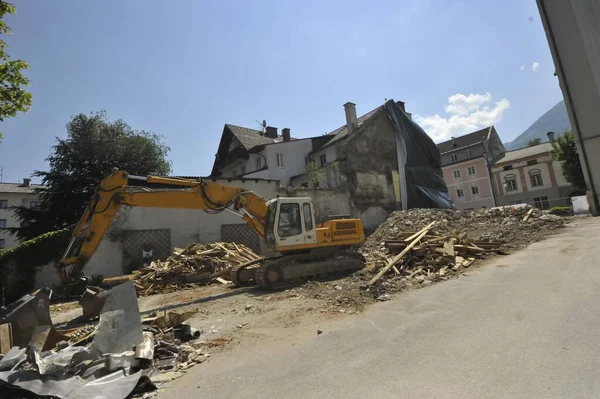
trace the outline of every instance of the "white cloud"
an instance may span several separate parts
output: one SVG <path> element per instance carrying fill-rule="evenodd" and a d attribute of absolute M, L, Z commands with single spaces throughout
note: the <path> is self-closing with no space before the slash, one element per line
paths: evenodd
<path fill-rule="evenodd" d="M 510 108 L 510 103 L 505 97 L 499 101 L 494 102 L 491 93 L 479 94 L 472 93 L 468 95 L 458 94 L 449 97 L 445 110 L 448 116 L 441 116 L 437 114 L 429 116 L 414 115 L 415 120 L 435 142 L 438 142 L 446 140 L 453 136 L 458 136 L 467 134 L 500 121 L 505 111 Z"/>
<path fill-rule="evenodd" d="M 526 65 L 522 65 L 521 67 L 520 65 L 520 68 L 522 71 L 525 70 Z"/>
<path fill-rule="evenodd" d="M 540 64 L 537 62 L 533 62 L 532 67 L 532 71 L 535 72 L 539 69 Z"/>

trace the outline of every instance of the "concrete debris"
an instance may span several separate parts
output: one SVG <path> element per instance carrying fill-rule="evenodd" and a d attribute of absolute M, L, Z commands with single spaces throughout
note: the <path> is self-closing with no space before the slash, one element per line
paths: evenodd
<path fill-rule="evenodd" d="M 227 274 L 233 267 L 246 263 L 263 259 L 243 244 L 218 242 L 210 244 L 193 244 L 184 249 L 176 249 L 172 256 L 164 261 L 154 261 L 149 265 L 136 271 L 132 277 L 139 295 L 146 295 L 173 292 L 184 287 L 195 284 L 206 284 L 214 280 L 223 283 L 229 282 L 220 277 Z"/>
<path fill-rule="evenodd" d="M 23 397 L 23 389 L 36 395 L 63 398 L 123 398 L 157 389 L 155 383 L 161 383 L 181 376 L 181 371 L 208 360 L 209 354 L 204 351 L 205 345 L 190 346 L 182 343 L 194 340 L 202 334 L 184 321 L 190 318 L 189 312 L 182 314 L 171 312 L 160 317 L 147 317 L 142 320 L 139 312 L 134 283 L 130 281 L 108 290 L 99 321 L 80 327 L 64 329 L 56 328 L 63 339 L 48 350 L 48 331 L 54 328 L 51 324 L 37 327 L 25 347 L 14 346 L 0 360 L 0 396 L 10 398 Z M 17 303 L 22 304 L 30 300 L 29 296 Z"/>
<path fill-rule="evenodd" d="M 416 209 L 395 212 L 371 234 L 359 249 L 367 263 L 367 269 L 372 273 L 366 286 L 375 299 L 380 299 L 387 291 L 402 290 L 411 281 L 425 285 L 455 276 L 478 260 L 494 254 L 503 254 L 537 240 L 551 230 L 562 227 L 569 220 L 529 207 L 505 208 L 482 209 L 475 211 L 460 211 L 436 209 Z"/>

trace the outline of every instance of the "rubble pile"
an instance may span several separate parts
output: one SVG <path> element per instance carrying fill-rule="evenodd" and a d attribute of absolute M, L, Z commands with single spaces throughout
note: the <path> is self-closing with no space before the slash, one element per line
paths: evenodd
<path fill-rule="evenodd" d="M 4 315 L 0 320 L 0 325 L 9 327 L 6 331 L 19 333 L 18 337 L 11 334 L 0 334 L 0 390 L 8 397 L 20 398 L 25 396 L 24 390 L 39 397 L 78 398 L 90 397 L 101 398 L 123 398 L 155 390 L 161 384 L 180 377 L 185 370 L 208 359 L 210 355 L 203 350 L 209 346 L 198 340 L 202 333 L 186 322 L 195 312 L 178 313 L 174 312 L 155 314 L 143 319 L 139 312 L 135 289 L 131 281 L 110 289 L 98 320 L 74 326 L 54 326 L 45 315 L 49 310 L 50 290 L 27 296 L 11 310 L 12 314 Z M 32 307 L 22 306 L 31 303 Z"/>
<path fill-rule="evenodd" d="M 201 283 L 207 283 L 214 279 L 227 274 L 231 268 L 241 264 L 258 260 L 263 258 L 244 245 L 230 242 L 218 242 L 210 244 L 193 244 L 184 249 L 176 249 L 172 255 L 164 261 L 154 261 L 149 265 L 136 271 L 133 278 L 136 289 L 140 295 L 148 295 L 156 293 L 165 293 L 172 292 L 190 285 Z"/>
<path fill-rule="evenodd" d="M 566 223 L 566 219 L 529 207 L 512 208 L 483 209 L 476 211 L 460 211 L 436 209 L 416 209 L 395 212 L 370 235 L 359 250 L 365 258 L 368 270 L 378 274 L 374 277 L 368 275 L 370 287 L 377 287 L 373 291 L 375 295 L 381 295 L 387 291 L 385 285 L 401 290 L 409 281 L 424 284 L 447 279 L 449 275 L 459 273 L 477 260 L 492 254 L 502 254 L 536 240 L 549 230 L 561 227 Z"/>

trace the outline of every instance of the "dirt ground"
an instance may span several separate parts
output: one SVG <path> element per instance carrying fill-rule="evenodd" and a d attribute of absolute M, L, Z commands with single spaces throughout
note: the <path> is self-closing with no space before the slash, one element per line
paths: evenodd
<path fill-rule="evenodd" d="M 304 338 L 327 332 L 327 325 L 361 312 L 369 305 L 379 300 L 393 299 L 412 289 L 418 289 L 447 280 L 465 277 L 486 265 L 487 260 L 479 260 L 467 269 L 462 269 L 439 278 L 418 282 L 405 276 L 389 276 L 380 284 L 366 291 L 365 283 L 373 276 L 373 272 L 367 269 L 337 279 L 310 281 L 278 291 L 265 291 L 255 287 L 237 288 L 217 283 L 210 286 L 202 286 L 173 293 L 139 297 L 138 302 L 142 315 L 159 314 L 170 311 L 179 312 L 195 311 L 195 315 L 187 322 L 201 331 L 201 336 L 195 345 L 201 345 L 212 356 L 232 356 L 230 352 L 251 346 L 258 351 L 261 344 L 293 345 Z M 60 325 L 72 320 L 82 313 L 76 302 L 51 305 L 51 314 L 54 324 Z M 562 230 L 541 230 L 530 235 L 515 247 L 515 251 L 529 243 L 541 240 Z"/>

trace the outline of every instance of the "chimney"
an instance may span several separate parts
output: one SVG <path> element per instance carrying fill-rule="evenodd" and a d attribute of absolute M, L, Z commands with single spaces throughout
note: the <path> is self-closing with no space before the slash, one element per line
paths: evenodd
<path fill-rule="evenodd" d="M 31 187 L 31 179 L 23 179 L 23 186 L 21 187 Z"/>
<path fill-rule="evenodd" d="M 396 101 L 396 103 L 402 110 L 402 111 L 406 113 L 405 107 L 405 103 L 402 101 Z"/>
<path fill-rule="evenodd" d="M 266 129 L 265 136 L 270 137 L 268 138 L 276 139 L 278 135 L 278 129 L 275 127 L 267 126 Z"/>
<path fill-rule="evenodd" d="M 348 133 L 352 133 L 354 130 L 358 128 L 358 123 L 356 111 L 356 106 L 355 104 L 351 102 L 346 102 L 348 103 L 344 104 L 347 127 Z"/>
<path fill-rule="evenodd" d="M 452 143 L 452 147 L 455 148 L 457 147 L 456 139 L 455 137 L 451 137 Z"/>
<path fill-rule="evenodd" d="M 554 136 L 555 136 L 554 132 L 548 132 L 547 135 L 550 142 L 554 142 L 555 138 Z"/>
<path fill-rule="evenodd" d="M 282 131 L 282 137 L 284 142 L 287 142 L 291 140 L 290 129 L 288 128 L 283 128 Z"/>

